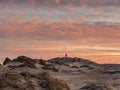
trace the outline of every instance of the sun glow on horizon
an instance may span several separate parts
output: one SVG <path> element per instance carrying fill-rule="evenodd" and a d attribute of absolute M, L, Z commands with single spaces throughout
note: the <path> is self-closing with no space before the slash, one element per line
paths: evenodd
<path fill-rule="evenodd" d="M 105 1 L 95 0 L 92 1 L 88 0 L 35 0 L 1 0 L 0 3 L 0 58 L 1 62 L 5 57 L 9 57 L 14 58 L 20 55 L 24 55 L 36 58 L 42 58 L 46 59 L 64 55 L 64 53 L 68 52 L 71 57 L 80 57 L 87 58 L 100 63 L 120 63 L 120 8 L 120 0 L 103 0 Z"/>

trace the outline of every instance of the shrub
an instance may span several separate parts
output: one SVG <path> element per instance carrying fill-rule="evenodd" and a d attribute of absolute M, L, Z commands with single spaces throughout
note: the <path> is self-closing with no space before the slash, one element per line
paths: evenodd
<path fill-rule="evenodd" d="M 20 75 L 21 75 L 25 78 L 24 79 L 28 81 L 30 79 L 36 77 L 35 74 L 32 74 L 28 72 L 21 72 Z"/>
<path fill-rule="evenodd" d="M 19 87 L 18 83 L 17 83 L 20 79 L 20 75 L 18 73 L 12 72 L 8 72 L 6 73 L 2 73 L 0 76 L 0 88 L 10 87 L 17 88 Z"/>
<path fill-rule="evenodd" d="M 56 79 L 54 79 L 46 72 L 42 73 L 41 72 L 41 76 L 42 82 L 40 84 L 41 87 L 43 88 L 47 88 L 49 90 L 70 90 L 68 86 L 67 85 L 62 83 L 58 80 Z"/>
<path fill-rule="evenodd" d="M 8 73 L 4 73 L 0 74 L 0 90 L 6 90 L 6 88 L 9 88 L 9 90 L 36 90 L 36 86 L 40 86 L 40 87 L 44 89 L 42 90 L 69 90 L 69 87 L 65 84 L 62 83 L 58 80 L 51 77 L 47 72 L 36 74 L 28 72 L 23 72 L 19 73 L 15 72 L 6 72 Z"/>
<path fill-rule="evenodd" d="M 39 62 L 38 63 L 45 66 L 46 65 L 46 61 L 41 59 L 37 61 Z"/>
<path fill-rule="evenodd" d="M 48 64 L 46 65 L 43 67 L 41 67 L 45 70 L 51 70 L 55 72 L 58 72 L 59 71 L 54 65 Z"/>
<path fill-rule="evenodd" d="M 13 62 L 17 62 L 24 63 L 24 67 L 25 66 L 32 68 L 36 68 L 35 64 L 36 62 L 36 61 L 28 57 L 24 56 L 19 56 L 18 58 L 13 60 Z"/>

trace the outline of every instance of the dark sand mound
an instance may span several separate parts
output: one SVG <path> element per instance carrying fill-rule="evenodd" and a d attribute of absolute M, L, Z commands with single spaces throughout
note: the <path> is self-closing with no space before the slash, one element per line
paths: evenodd
<path fill-rule="evenodd" d="M 9 63 L 10 62 L 12 61 L 8 58 L 7 57 L 3 63 L 3 65 L 5 65 Z"/>

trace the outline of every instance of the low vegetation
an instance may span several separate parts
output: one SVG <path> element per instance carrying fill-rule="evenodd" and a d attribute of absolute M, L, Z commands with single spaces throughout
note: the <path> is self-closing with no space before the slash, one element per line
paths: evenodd
<path fill-rule="evenodd" d="M 1 90 L 8 87 L 11 88 L 18 89 L 19 88 L 20 90 L 21 87 L 22 86 L 17 83 L 20 81 L 20 77 L 21 77 L 18 73 L 14 72 L 8 72 L 6 73 L 1 73 L 0 76 L 0 90 Z"/>
<path fill-rule="evenodd" d="M 113 90 L 105 85 L 97 83 L 90 83 L 86 85 L 79 90 Z"/>
<path fill-rule="evenodd" d="M 64 84 L 60 81 L 51 77 L 49 74 L 50 73 L 45 72 L 37 74 L 35 74 L 28 72 L 23 72 L 19 73 L 15 72 L 9 72 L 5 73 L 1 73 L 0 76 L 0 90 L 66 90 L 70 90 L 68 86 L 65 84 Z M 37 86 L 37 89 L 36 88 Z"/>
<path fill-rule="evenodd" d="M 42 82 L 40 82 L 40 86 L 44 88 L 47 88 L 47 90 L 70 90 L 68 86 L 67 85 L 62 83 L 58 80 L 57 79 L 53 79 L 47 72 L 43 73 L 41 75 Z"/>
<path fill-rule="evenodd" d="M 50 70 L 55 72 L 59 72 L 59 69 L 54 66 L 55 65 L 50 64 L 47 64 L 41 68 L 45 70 Z"/>
<path fill-rule="evenodd" d="M 26 66 L 31 68 L 35 68 L 36 66 L 35 65 L 36 61 L 28 57 L 24 56 L 19 56 L 18 58 L 13 60 L 13 62 L 19 62 L 25 64 L 22 66 Z"/>

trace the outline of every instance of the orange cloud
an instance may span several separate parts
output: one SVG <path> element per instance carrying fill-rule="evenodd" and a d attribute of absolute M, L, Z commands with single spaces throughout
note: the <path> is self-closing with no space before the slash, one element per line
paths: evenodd
<path fill-rule="evenodd" d="M 105 63 L 103 62 L 110 63 L 120 63 L 119 59 L 120 53 L 120 33 L 120 27 L 118 11 L 117 11 L 119 7 L 115 7 L 118 6 L 119 0 L 111 1 L 113 3 L 106 3 L 109 1 L 105 0 L 104 1 L 96 0 L 61 0 L 4 0 L 0 0 L 0 14 L 1 12 L 0 21 L 0 59 L 2 59 L 6 57 L 7 56 L 13 58 L 17 57 L 19 55 L 26 55 L 31 57 L 40 58 L 44 58 L 46 59 L 59 56 L 63 56 L 67 52 L 69 56 L 87 58 L 95 61 L 101 63 Z M 100 12 L 93 9 L 97 9 L 102 6 Z M 106 14 L 105 15 L 106 11 L 107 10 L 111 11 Z M 102 16 L 103 22 L 100 21 L 102 20 L 97 20 L 97 19 L 101 19 Z M 108 8 L 107 6 L 109 6 L 109 10 Z M 115 6 L 114 8 L 111 6 Z"/>
<path fill-rule="evenodd" d="M 75 22 L 70 22 L 66 20 L 65 19 L 59 22 L 51 22 L 43 20 L 41 20 L 38 22 L 27 22 L 29 23 L 22 21 L 22 19 L 20 18 L 10 17 L 2 22 L 1 23 L 1 31 L 6 33 L 6 36 L 11 37 L 21 38 L 22 36 L 22 39 L 27 38 L 29 39 L 29 37 L 33 36 L 33 39 L 51 39 L 56 40 L 54 39 L 69 40 L 69 39 L 73 40 L 77 39 L 78 40 L 82 39 L 87 40 L 94 40 L 95 44 L 97 41 L 97 40 L 101 42 L 103 38 L 104 39 L 107 40 L 118 39 L 120 36 L 118 32 L 118 31 L 120 27 L 118 25 L 118 28 L 114 28 L 114 26 L 112 27 L 104 26 L 104 29 L 102 26 L 96 25 L 86 25 L 84 21 L 85 20 L 78 21 L 74 23 Z M 43 36 L 41 35 L 44 34 Z M 115 29 L 117 30 L 114 30 Z M 23 32 L 25 33 L 22 33 Z M 33 32 L 35 33 L 32 33 Z M 53 33 L 50 33 L 51 32 Z M 47 36 L 44 36 L 45 35 Z"/>
<path fill-rule="evenodd" d="M 0 31 L 0 38 L 2 38 L 0 44 L 0 45 L 4 44 L 0 48 L 0 49 L 3 48 L 2 53 L 0 55 L 4 55 L 2 54 L 7 55 L 11 57 L 15 57 L 21 54 L 27 55 L 32 57 L 45 58 L 45 59 L 54 57 L 59 56 L 64 56 L 64 54 L 67 50 L 69 56 L 76 57 L 88 58 L 100 63 L 108 62 L 113 63 L 120 63 L 119 60 L 119 54 L 120 56 L 119 50 L 120 46 L 119 39 L 120 38 L 119 31 L 120 27 L 118 25 L 117 28 L 113 25 L 107 26 L 108 25 L 104 26 L 105 27 L 96 24 L 90 25 L 86 23 L 84 19 L 73 22 L 67 21 L 69 20 L 64 19 L 59 22 L 55 22 L 47 21 L 43 19 L 37 22 L 33 20 L 34 21 L 29 22 L 25 22 L 24 19 L 10 16 L 1 22 L 0 23 L 1 26 Z M 5 42 L 6 40 L 4 39 L 7 39 L 11 42 Z M 115 61 L 112 60 L 114 59 Z"/>
<path fill-rule="evenodd" d="M 60 4 L 61 0 L 56 0 L 54 1 L 58 4 Z"/>

